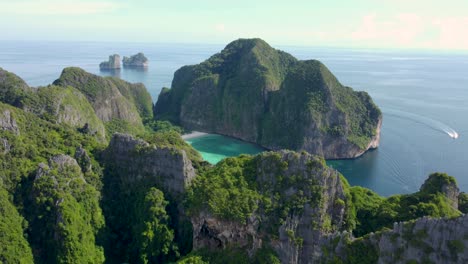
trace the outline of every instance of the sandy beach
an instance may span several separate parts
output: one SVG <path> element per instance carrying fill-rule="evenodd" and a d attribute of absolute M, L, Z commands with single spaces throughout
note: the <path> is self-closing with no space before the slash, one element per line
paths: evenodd
<path fill-rule="evenodd" d="M 182 135 L 181 137 L 185 140 L 198 137 L 210 134 L 208 133 L 196 131 L 192 131 L 191 133 Z"/>

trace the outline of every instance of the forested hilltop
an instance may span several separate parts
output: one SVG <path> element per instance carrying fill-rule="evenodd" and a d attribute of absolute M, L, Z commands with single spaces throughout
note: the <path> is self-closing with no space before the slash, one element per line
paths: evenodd
<path fill-rule="evenodd" d="M 468 195 L 459 192 L 455 179 L 443 173 L 431 174 L 417 193 L 384 197 L 362 187 L 351 187 L 340 173 L 327 166 L 322 156 L 286 150 L 270 151 L 254 156 L 244 155 L 226 159 L 213 166 L 203 161 L 199 153 L 180 138 L 181 128 L 153 117 L 151 98 L 143 85 L 130 83 L 114 78 L 97 76 L 76 68 L 66 68 L 54 84 L 43 87 L 30 87 L 15 74 L 0 69 L 0 263 L 281 263 L 464 263 L 468 262 L 468 207 Z"/>
<path fill-rule="evenodd" d="M 379 143 L 382 118 L 381 112 L 366 92 L 357 92 L 350 88 L 342 85 L 324 64 L 316 60 L 298 60 L 289 54 L 275 49 L 260 39 L 240 39 L 230 43 L 219 53 L 214 55 L 207 60 L 197 65 L 185 66 L 175 72 L 171 89 L 163 89 L 155 106 L 155 116 L 159 119 L 168 120 L 185 128 L 227 135 L 260 145 L 271 150 L 287 149 L 299 151 L 303 150 L 323 156 L 328 159 L 353 158 L 361 155 L 368 149 L 376 148 Z"/>

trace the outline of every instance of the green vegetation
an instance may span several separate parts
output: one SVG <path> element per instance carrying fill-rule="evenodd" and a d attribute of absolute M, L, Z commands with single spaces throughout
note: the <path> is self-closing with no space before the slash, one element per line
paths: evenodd
<path fill-rule="evenodd" d="M 192 264 L 192 262 L 188 262 L 189 260 L 200 261 L 202 262 L 194 262 L 193 264 L 200 264 L 204 263 L 215 264 L 230 264 L 249 263 L 253 263 L 248 256 L 246 251 L 238 248 L 228 248 L 216 250 L 201 249 L 191 253 L 189 258 L 183 260 L 177 264 L 184 263 L 188 263 Z"/>
<path fill-rule="evenodd" d="M 278 237 L 278 229 L 290 215 L 302 215 L 305 204 L 313 206 L 320 206 L 322 189 L 319 183 L 312 175 L 319 175 L 326 172 L 323 159 L 310 156 L 309 171 L 287 176 L 285 174 L 288 167 L 288 162 L 282 160 L 279 153 L 268 152 L 255 156 L 242 155 L 238 157 L 225 159 L 212 168 L 208 168 L 195 179 L 187 193 L 186 207 L 189 214 L 195 214 L 204 209 L 208 210 L 214 215 L 222 219 L 236 221 L 245 225 L 248 218 L 255 213 L 266 215 L 261 229 L 274 237 Z M 293 240 L 300 246 L 302 238 L 294 236 Z M 329 221 L 329 232 L 336 229 Z M 295 191 L 289 195 L 283 194 L 291 189 Z M 299 160 L 299 154 L 295 157 Z M 259 175 L 257 171 L 263 171 Z"/>
<path fill-rule="evenodd" d="M 140 126 L 136 126 L 130 122 L 126 120 L 115 118 L 105 123 L 106 133 L 108 138 L 111 138 L 112 135 L 116 133 L 126 133 L 134 135 L 140 135 L 145 133 L 144 127 Z"/>
<path fill-rule="evenodd" d="M 254 161 L 252 157 L 244 155 L 237 158 L 229 158 L 222 161 L 212 169 L 197 177 L 188 193 L 188 198 L 187 209 L 193 213 L 202 209 L 207 206 L 213 214 L 218 217 L 230 220 L 235 220 L 245 224 L 247 218 L 257 209 L 257 204 L 262 196 L 256 191 L 252 177 Z"/>
<path fill-rule="evenodd" d="M 24 81 L 15 75 L 0 69 L 0 76 L 4 74 L 4 79 L 0 81 L 0 101 L 20 108 L 28 112 L 31 112 L 44 119 L 53 123 L 63 123 L 75 127 L 80 128 L 90 134 L 95 134 L 101 139 L 105 138 L 104 127 L 101 121 L 96 115 L 91 105 L 83 94 L 79 91 L 71 87 L 61 87 L 50 85 L 45 87 L 33 88 L 28 87 Z"/>
<path fill-rule="evenodd" d="M 166 210 L 169 204 L 164 198 L 164 194 L 159 190 L 146 184 L 123 185 L 113 179 L 116 175 L 110 166 L 106 172 L 103 205 L 103 209 L 106 216 L 107 229 L 105 233 L 106 240 L 105 245 L 106 258 L 112 262 L 119 261 L 141 263 L 164 263 L 176 259 L 179 255 L 177 246 L 174 240 L 174 232 L 171 226 L 171 219 Z"/>
<path fill-rule="evenodd" d="M 15 206 L 11 203 L 9 195 L 0 182 L 0 263 L 33 263 L 33 257 L 31 249 L 25 237 L 24 238 L 23 228 L 27 225 L 25 220 L 19 214 Z"/>
<path fill-rule="evenodd" d="M 21 78 L 14 74 L 4 70 L 4 69 L 0 68 L 0 102 L 6 103 L 18 107 L 22 106 L 21 102 L 23 98 L 24 98 L 33 91 L 29 87 Z"/>
<path fill-rule="evenodd" d="M 4 130 L 0 130 L 0 138 L 6 139 L 12 147 L 11 151 L 4 153 L 0 153 L 0 178 L 3 182 L 6 189 L 13 192 L 22 186 L 17 186 L 37 169 L 39 163 L 46 162 L 53 156 L 60 154 L 66 154 L 74 157 L 77 147 L 81 146 L 90 153 L 96 153 L 103 149 L 104 145 L 100 143 L 93 137 L 89 135 L 80 133 L 73 129 L 65 125 L 54 124 L 43 120 L 30 113 L 26 113 L 13 107 L 0 103 L 0 113 L 7 111 L 11 112 L 11 117 L 15 120 L 19 128 L 20 134 L 16 135 L 10 131 Z M 99 183 L 101 175 L 100 166 L 94 158 L 90 158 L 94 169 L 85 175 L 85 179 L 90 182 L 95 183 L 95 187 L 99 189 Z"/>
<path fill-rule="evenodd" d="M 178 132 L 174 130 L 164 130 L 153 133 L 148 133 L 142 136 L 144 140 L 153 145 L 159 148 L 167 147 L 174 148 L 185 151 L 190 160 L 194 163 L 194 167 L 195 166 L 203 161 L 203 160 L 199 152 L 196 151 L 193 147 L 183 140 Z"/>
<path fill-rule="evenodd" d="M 423 216 L 442 217 L 455 217 L 460 215 L 461 213 L 457 208 L 453 208 L 448 198 L 442 191 L 442 186 L 452 185 L 456 185 L 455 179 L 447 174 L 435 173 L 430 175 L 422 187 L 420 191 L 413 194 L 401 195 L 395 195 L 384 199 L 371 191 L 360 187 L 352 187 L 351 191 L 357 224 L 354 234 L 358 236 L 377 231 L 385 227 L 391 227 L 395 222 L 412 220 Z"/>
<path fill-rule="evenodd" d="M 467 214 L 468 212 L 468 194 L 463 192 L 459 194 L 458 201 L 458 208 L 462 213 Z"/>
<path fill-rule="evenodd" d="M 75 88 L 84 94 L 93 107 L 97 115 L 104 122 L 112 122 L 107 126 L 110 133 L 120 129 L 131 129 L 124 132 L 135 133 L 133 132 L 143 130 L 142 118 L 152 118 L 152 103 L 151 96 L 142 84 L 131 84 L 117 78 L 109 77 L 102 77 L 92 74 L 86 72 L 80 68 L 70 67 L 63 70 L 59 79 L 54 82 L 54 85 L 65 87 L 70 86 Z M 119 119 L 120 124 L 115 124 L 115 119 Z"/>
<path fill-rule="evenodd" d="M 104 263 L 104 255 L 102 247 L 96 245 L 95 237 L 104 224 L 104 219 L 99 204 L 100 193 L 92 186 L 86 183 L 82 174 L 81 169 L 78 165 L 64 164 L 59 164 L 55 162 L 50 162 L 49 167 L 45 166 L 40 169 L 32 186 L 33 197 L 30 202 L 26 204 L 26 214 L 30 223 L 29 233 L 35 234 L 30 239 L 34 252 L 42 252 L 35 255 L 36 262 L 43 263 Z"/>
<path fill-rule="evenodd" d="M 340 261 L 336 255 L 331 263 L 375 263 L 380 255 L 368 234 L 375 231 L 373 238 L 395 222 L 406 221 L 401 239 L 427 254 L 436 251 L 425 242 L 429 233 L 424 229 L 414 232 L 412 220 L 422 216 L 455 217 L 468 212 L 468 195 L 463 193 L 458 196 L 459 211 L 455 200 L 458 189 L 454 178 L 442 173 L 431 174 L 419 192 L 384 198 L 365 188 L 349 186 L 343 176 L 327 167 L 324 159 L 304 152 L 269 152 L 254 156 L 245 155 L 226 159 L 214 166 L 204 163 L 200 155 L 179 136 L 183 130 L 167 121 L 153 119 L 151 99 L 143 85 L 133 85 L 115 78 L 102 78 L 75 68 L 67 68 L 55 85 L 30 89 L 18 76 L 0 69 L 0 116 L 4 127 L 0 129 L 0 263 L 172 263 L 280 263 L 276 250 L 281 226 L 293 248 L 305 248 L 307 240 L 300 228 L 308 228 L 323 235 L 332 234 L 345 230 L 352 231 L 358 239 L 336 237 L 323 250 L 325 256 L 331 258 L 338 245 L 349 258 Z M 374 134 L 380 112 L 367 94 L 354 92 L 349 88 L 343 87 L 323 65 L 316 61 L 299 62 L 289 55 L 271 48 L 263 41 L 256 39 L 233 42 L 223 51 L 201 64 L 180 69 L 176 74 L 173 90 L 163 90 L 161 104 L 188 100 L 185 86 L 191 84 L 193 89 L 207 89 L 212 100 L 203 105 L 214 120 L 228 121 L 240 130 L 257 132 L 252 138 L 269 141 L 278 132 L 278 146 L 298 147 L 306 136 L 302 129 L 292 129 L 294 125 L 312 120 L 320 132 L 335 140 L 345 139 L 362 148 Z M 148 142 L 151 148 L 170 148 L 169 157 L 184 150 L 195 167 L 197 175 L 184 194 L 172 195 L 145 175 L 135 174 L 136 181 L 124 179 L 125 170 L 104 158 L 106 143 L 104 133 L 109 137 L 116 132 L 131 133 Z M 201 212 L 205 212 L 232 225 L 258 225 L 257 233 L 263 247 L 253 252 L 236 244 L 224 244 L 222 249 L 211 250 L 207 248 L 192 251 L 192 225 L 189 217 L 197 216 Z M 331 106 L 326 101 L 330 99 L 349 126 L 328 122 L 325 117 Z M 462 240 L 445 241 L 451 258 L 455 260 L 466 249 Z M 184 124 L 176 103 L 171 111 L 157 114 L 171 120 Z M 283 225 L 303 216 L 309 217 L 310 221 L 299 228 Z M 118 111 L 103 107 L 103 101 L 114 96 Z M 145 154 L 147 147 L 139 147 L 128 156 Z M 187 105 L 186 111 L 196 111 L 195 105 Z M 325 186 L 336 187 L 330 196 Z M 263 105 L 255 105 L 259 95 Z M 248 242 L 252 244 L 254 236 L 248 236 Z M 404 249 L 399 249 L 394 255 L 401 255 Z M 216 100 L 223 97 L 223 106 Z M 257 116 L 264 111 L 272 114 Z M 287 123 L 277 118 L 283 115 Z M 223 107 L 233 110 L 227 113 Z"/>
<path fill-rule="evenodd" d="M 174 237 L 174 232 L 168 226 L 170 219 L 166 212 L 165 208 L 169 203 L 164 198 L 164 194 L 159 190 L 153 187 L 149 189 L 143 201 L 137 201 L 135 207 L 138 208 L 136 214 L 132 216 L 139 220 L 135 225 L 134 236 L 133 250 L 138 252 L 136 257 L 138 258 L 140 263 L 159 263 L 164 261 L 164 256 L 171 254 L 175 254 L 177 257 L 178 251 L 177 246 L 173 243 Z"/>
<path fill-rule="evenodd" d="M 286 53 L 272 48 L 261 39 L 240 39 L 229 44 L 219 53 L 214 55 L 207 60 L 197 65 L 181 67 L 175 74 L 171 89 L 163 88 L 155 106 L 155 117 L 159 120 L 168 120 L 185 128 L 206 130 L 234 136 L 250 142 L 254 142 L 271 149 L 279 149 L 306 150 L 314 154 L 323 155 L 327 158 L 352 158 L 357 152 L 366 150 L 373 137 L 377 134 L 381 113 L 368 94 L 364 92 L 355 92 L 351 88 L 342 86 L 329 70 L 321 63 L 315 60 L 301 61 Z M 342 153 L 334 153 L 335 149 L 347 149 Z M 327 148 L 332 143 L 341 147 Z"/>

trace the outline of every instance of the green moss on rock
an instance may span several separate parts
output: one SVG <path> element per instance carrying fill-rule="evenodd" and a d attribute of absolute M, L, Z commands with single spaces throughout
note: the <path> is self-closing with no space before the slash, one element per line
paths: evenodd
<path fill-rule="evenodd" d="M 327 158 L 351 158 L 361 155 L 366 149 L 378 146 L 381 113 L 367 93 L 354 91 L 350 88 L 343 86 L 323 64 L 316 60 L 300 61 L 286 53 L 272 48 L 261 39 L 240 39 L 229 44 L 219 53 L 214 55 L 207 60 L 197 65 L 181 67 L 175 74 L 171 89 L 163 89 L 155 106 L 155 118 L 167 120 L 181 125 L 185 128 L 218 133 L 236 137 L 274 150 L 281 149 L 306 150 L 311 153 L 323 155 Z"/>

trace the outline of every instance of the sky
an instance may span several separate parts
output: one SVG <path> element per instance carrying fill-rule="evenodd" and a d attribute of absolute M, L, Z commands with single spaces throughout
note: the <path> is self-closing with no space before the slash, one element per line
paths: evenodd
<path fill-rule="evenodd" d="M 0 0 L 0 40 L 14 40 L 93 41 L 206 43 L 221 44 L 240 38 L 258 37 L 277 45 L 344 47 L 363 48 L 423 49 L 440 50 L 468 50 L 468 0 L 289 0 L 285 1 L 263 0 L 93 0 Z"/>

